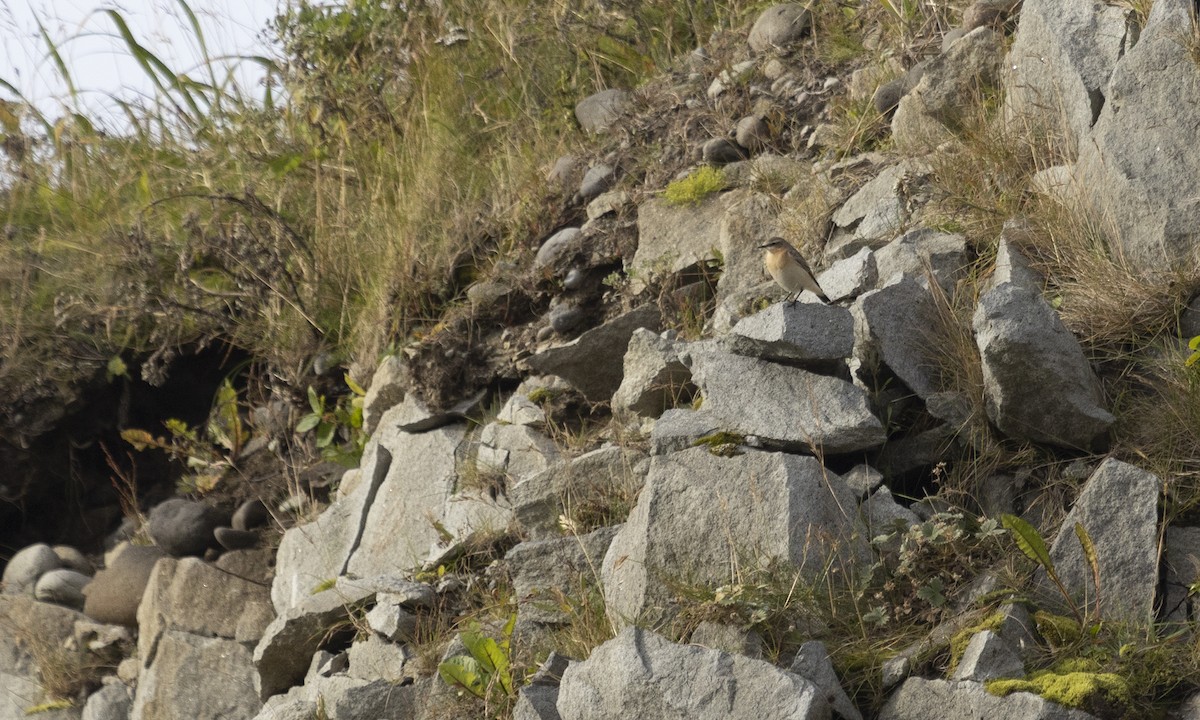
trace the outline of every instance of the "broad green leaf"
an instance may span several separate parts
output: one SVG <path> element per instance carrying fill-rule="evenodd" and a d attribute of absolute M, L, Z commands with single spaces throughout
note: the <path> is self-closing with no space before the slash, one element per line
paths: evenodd
<path fill-rule="evenodd" d="M 1019 517 L 1009 514 L 1005 514 L 1001 516 L 1003 526 L 1010 530 L 1019 549 L 1049 572 L 1053 572 L 1053 565 L 1047 546 L 1038 532 L 1031 524 Z"/>
<path fill-rule="evenodd" d="M 310 406 L 314 414 L 321 415 L 324 413 L 324 403 L 323 398 L 320 397 L 312 386 L 309 386 L 307 390 L 307 395 Z"/>
<path fill-rule="evenodd" d="M 316 441 L 316 447 L 321 448 L 328 447 L 333 442 L 337 427 L 336 423 L 328 422 L 322 422 L 317 426 Z"/>
<path fill-rule="evenodd" d="M 321 422 L 321 417 L 316 414 L 311 414 L 302 418 L 297 425 L 295 429 L 296 433 L 304 433 L 309 431 L 316 427 Z"/>
<path fill-rule="evenodd" d="M 344 380 L 348 387 L 358 396 L 365 396 L 366 390 L 351 377 L 349 373 L 345 373 Z"/>
<path fill-rule="evenodd" d="M 449 685 L 462 687 L 481 699 L 485 697 L 486 689 L 486 683 L 483 678 L 483 671 L 479 664 L 473 657 L 463 656 L 454 656 L 439 664 L 438 671 L 443 680 Z"/>
<path fill-rule="evenodd" d="M 1188 344 L 1188 347 L 1193 350 L 1196 350 L 1200 349 L 1200 334 L 1191 338 Z"/>
<path fill-rule="evenodd" d="M 163 443 L 163 441 L 155 439 L 148 431 L 132 428 L 130 429 L 122 430 L 120 434 L 121 438 L 133 446 L 135 450 L 142 451 L 149 447 L 160 447 Z"/>

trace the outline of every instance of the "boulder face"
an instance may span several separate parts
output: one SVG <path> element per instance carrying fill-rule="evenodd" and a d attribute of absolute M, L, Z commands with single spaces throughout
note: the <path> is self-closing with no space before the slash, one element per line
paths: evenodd
<path fill-rule="evenodd" d="M 1191 270 L 1200 253 L 1196 230 L 1200 223 L 1200 200 L 1193 183 L 1184 179 L 1200 176 L 1200 155 L 1193 151 L 1200 129 L 1200 114 L 1192 111 L 1200 102 L 1200 85 L 1195 82 L 1198 67 L 1182 37 L 1189 33 L 1195 6 L 1188 0 L 1162 0 L 1155 3 L 1139 40 L 1116 65 L 1106 90 L 1107 101 L 1087 142 L 1080 143 L 1077 175 L 1085 200 L 1110 222 L 1127 261 L 1148 273 L 1177 269 Z"/>
<path fill-rule="evenodd" d="M 1130 43 L 1127 27 L 1128 10 L 1117 5 L 1086 0 L 1025 0 L 1015 38 L 1005 63 L 1004 81 L 1006 92 L 1005 112 L 1011 121 L 1022 124 L 1048 125 L 1053 129 L 1063 129 L 1081 151 L 1088 145 L 1083 140 L 1095 122 L 1109 94 L 1109 78 Z"/>
<path fill-rule="evenodd" d="M 1051 549 L 1051 556 L 1060 579 L 1079 603 L 1088 600 L 1094 603 L 1097 595 L 1092 573 L 1073 528 L 1077 522 L 1084 528 L 1095 546 L 1101 581 L 1099 592 L 1102 617 L 1144 626 L 1152 620 L 1158 576 L 1158 500 L 1163 482 L 1154 474 L 1111 458 L 1094 471 L 1061 527 Z M 1056 600 L 1047 582 L 1042 582 L 1042 593 L 1052 600 Z"/>
<path fill-rule="evenodd" d="M 563 720 L 609 720 L 613 718 L 656 718 L 666 720 L 827 720 L 831 717 L 829 706 L 814 683 L 762 661 L 695 646 L 676 645 L 656 634 L 639 628 L 628 628 L 593 651 L 587 661 L 570 664 L 562 677 L 556 709 Z"/>
<path fill-rule="evenodd" d="M 700 447 L 654 458 L 646 481 L 633 512 L 611 544 L 601 570 L 607 610 L 613 621 L 623 624 L 636 620 L 655 622 L 671 615 L 671 581 L 715 587 L 728 582 L 734 563 L 749 564 L 783 560 L 813 569 L 861 557 L 865 548 L 864 531 L 855 514 L 847 514 L 845 508 L 854 508 L 854 499 L 839 477 L 827 470 L 813 457 L 754 451 L 732 457 L 719 457 Z"/>
<path fill-rule="evenodd" d="M 999 429 L 1009 436 L 1068 448 L 1089 449 L 1101 442 L 1115 418 L 1102 407 L 1099 383 L 1075 337 L 1065 328 L 1052 308 L 1031 290 L 1006 282 L 980 297 L 973 322 L 982 362 L 988 416 Z"/>

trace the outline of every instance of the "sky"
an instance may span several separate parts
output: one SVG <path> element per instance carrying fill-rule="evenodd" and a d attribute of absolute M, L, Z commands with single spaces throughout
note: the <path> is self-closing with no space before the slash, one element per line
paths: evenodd
<path fill-rule="evenodd" d="M 177 72 L 195 73 L 202 55 L 179 0 L 0 0 L 0 78 L 17 87 L 43 114 L 52 119 L 61 117 L 69 106 L 67 86 L 57 71 L 38 28 L 39 21 L 58 48 L 70 72 L 88 117 L 108 130 L 119 130 L 124 123 L 122 114 L 110 100 L 113 95 L 131 101 L 151 95 L 152 83 L 128 51 L 113 20 L 101 10 L 114 8 L 125 20 L 137 41 Z M 268 23 L 287 0 L 191 0 L 187 3 L 200 21 L 211 56 L 271 54 L 265 33 Z M 254 63 L 241 63 L 235 77 L 255 96 L 261 96 L 262 72 Z M 11 94 L 0 87 L 0 98 L 11 99 Z"/>

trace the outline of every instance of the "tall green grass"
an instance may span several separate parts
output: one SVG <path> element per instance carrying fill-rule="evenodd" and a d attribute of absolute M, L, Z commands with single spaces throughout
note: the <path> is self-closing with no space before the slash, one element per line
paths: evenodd
<path fill-rule="evenodd" d="M 368 0 L 343 7 L 304 3 L 289 8 L 272 24 L 277 56 L 241 58 L 262 65 L 276 81 L 255 95 L 232 81 L 221 58 L 209 57 L 192 76 L 170 67 L 139 39 L 116 9 L 101 11 L 156 89 L 154 101 L 140 106 L 117 98 L 129 129 L 120 137 L 100 133 L 71 96 L 64 118 L 44 118 L 16 95 L 10 123 L 2 116 L 9 181 L 0 190 L 0 347 L 0 382 L 66 381 L 117 353 L 166 353 L 215 338 L 242 346 L 297 383 L 307 358 L 324 349 L 371 363 L 380 350 L 435 319 L 470 279 L 487 273 L 494 260 L 531 249 L 553 220 L 542 171 L 559 153 L 587 151 L 571 117 L 574 102 L 601 87 L 633 85 L 730 19 L 740 20 L 748 1 L 683 0 L 609 3 L 607 10 L 581 0 L 454 0 L 404 11 L 398 3 Z M 71 71 L 56 43 L 43 28 L 48 57 L 74 95 Z M 199 48 L 210 47 L 190 5 L 178 0 Z M 0 89 L 14 95 L 16 87 L 0 79 Z"/>

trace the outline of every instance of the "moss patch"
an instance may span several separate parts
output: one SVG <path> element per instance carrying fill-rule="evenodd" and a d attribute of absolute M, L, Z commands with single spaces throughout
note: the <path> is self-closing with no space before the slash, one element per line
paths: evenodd
<path fill-rule="evenodd" d="M 1131 694 L 1128 682 L 1122 676 L 1112 673 L 1078 671 L 1066 672 L 1047 670 L 1033 674 L 1026 679 L 1014 680 L 1010 679 L 989 681 L 986 685 L 988 691 L 994 695 L 1004 696 L 1014 692 L 1030 692 L 1065 706 L 1092 711 L 1096 709 L 1128 706 L 1131 700 Z"/>
<path fill-rule="evenodd" d="M 665 190 L 664 197 L 668 202 L 674 205 L 689 205 L 698 204 L 708 196 L 725 188 L 727 183 L 724 172 L 720 169 L 704 166 L 694 171 L 684 178 L 670 183 Z"/>
<path fill-rule="evenodd" d="M 1005 618 L 1003 613 L 997 612 L 987 617 L 978 624 L 963 630 L 952 637 L 950 641 L 951 658 L 947 674 L 953 675 L 972 637 L 976 634 L 985 630 L 989 630 L 993 632 L 998 632 Z"/>
<path fill-rule="evenodd" d="M 731 457 L 742 454 L 739 447 L 745 443 L 745 437 L 739 434 L 726 431 L 718 431 L 700 438 L 692 443 L 692 447 L 707 447 L 711 454 L 723 457 Z"/>

